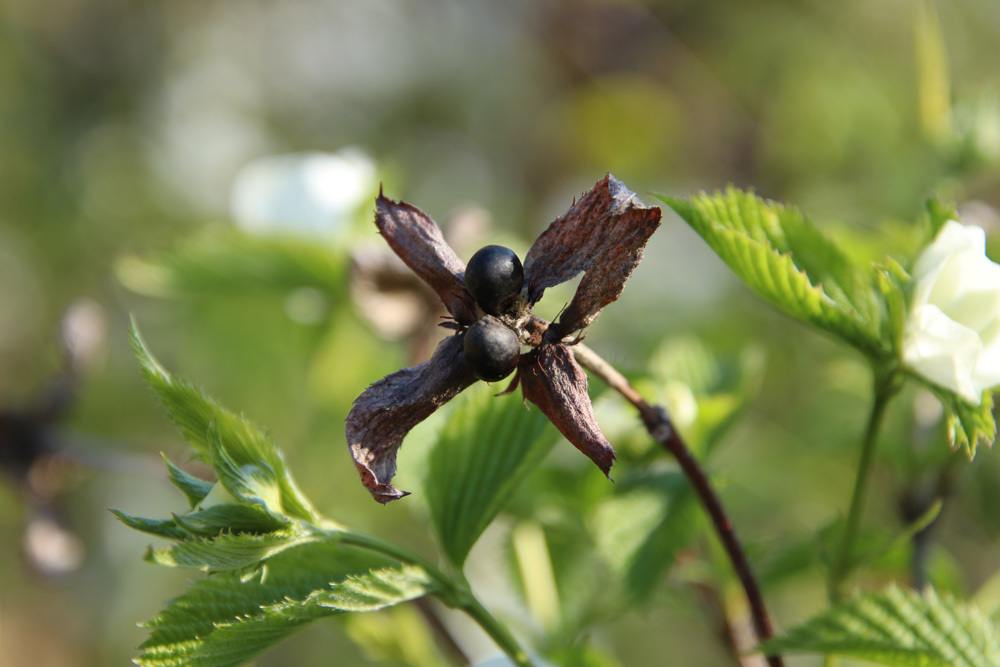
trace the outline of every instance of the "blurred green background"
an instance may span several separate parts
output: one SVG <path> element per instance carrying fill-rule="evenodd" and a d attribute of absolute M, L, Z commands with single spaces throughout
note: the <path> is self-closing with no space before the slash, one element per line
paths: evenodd
<path fill-rule="evenodd" d="M 145 633 L 134 624 L 151 616 L 195 574 L 154 568 L 140 560 L 148 539 L 117 524 L 107 507 L 153 517 L 183 506 L 158 465 L 159 450 L 186 461 L 186 449 L 141 382 L 127 344 L 127 313 L 134 313 L 163 362 L 272 431 L 304 489 L 330 516 L 433 555 L 434 541 L 420 494 L 386 508 L 374 504 L 359 483 L 343 442 L 342 422 L 352 400 L 368 383 L 426 353 L 427 310 L 405 286 L 387 288 L 360 271 L 359 253 L 380 251 L 369 208 L 378 185 L 434 215 L 464 259 L 486 242 L 504 241 L 522 253 L 541 229 L 608 170 L 650 202 L 653 191 L 681 195 L 734 183 L 798 205 L 861 258 L 908 250 L 925 197 L 935 193 L 960 204 L 964 221 L 997 229 L 1000 203 L 1000 5 L 990 0 L 849 2 L 719 2 L 364 0 L 133 3 L 122 0 L 0 0 L 0 411 L 30 404 L 61 371 L 60 320 L 82 298 L 103 341 L 87 358 L 72 411 L 49 431 L 73 463 L 41 472 L 10 466 L 0 490 L 0 665 L 124 665 Z M 869 391 L 864 364 L 849 351 L 779 316 L 751 295 L 674 215 L 668 214 L 623 296 L 591 329 L 587 342 L 678 411 L 714 387 L 670 384 L 677 336 L 708 357 L 740 411 L 724 409 L 729 428 L 703 440 L 728 507 L 760 570 L 777 624 L 786 628 L 823 606 L 822 534 L 846 503 Z M 686 540 L 648 600 L 611 614 L 584 601 L 602 565 L 602 524 L 617 491 L 563 442 L 536 472 L 473 553 L 469 575 L 487 602 L 550 650 L 568 636 L 596 647 L 587 665 L 731 665 L 712 614 L 739 603 L 704 531 Z M 951 462 L 933 401 L 912 390 L 897 402 L 885 436 L 865 522 L 875 535 L 900 535 L 942 479 L 950 492 L 926 547 L 929 577 L 939 587 L 970 596 L 1000 568 L 1000 462 L 994 451 Z M 420 621 L 408 608 L 359 621 L 321 623 L 264 655 L 258 664 L 435 664 Z M 598 398 L 600 419 L 622 453 L 622 475 L 663 464 L 613 396 Z M 329 152 L 328 172 L 295 172 L 299 190 L 276 204 L 272 155 Z M 556 608 L 524 594 L 528 558 L 539 532 L 555 573 Z M 905 539 L 867 568 L 862 584 L 909 579 L 913 552 Z M 491 644 L 460 618 L 446 617 L 475 658 L 492 655 Z M 418 461 L 407 471 L 404 454 L 401 485 L 416 490 Z M 553 315 L 572 292 L 563 289 L 542 304 Z M 317 216 L 295 197 L 327 197 Z M 740 369 L 738 382 L 725 385 L 721 367 Z M 45 550 L 62 553 L 46 567 Z M 433 435 L 431 423 L 414 440 Z"/>

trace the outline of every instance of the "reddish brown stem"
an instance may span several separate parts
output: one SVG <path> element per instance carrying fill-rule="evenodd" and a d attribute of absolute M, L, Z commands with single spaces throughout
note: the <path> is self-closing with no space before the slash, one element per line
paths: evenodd
<path fill-rule="evenodd" d="M 772 624 L 760 590 L 745 553 L 719 498 L 702 468 L 672 424 L 665 408 L 648 403 L 619 371 L 583 343 L 573 347 L 576 358 L 580 364 L 602 379 L 607 385 L 619 393 L 637 409 L 646 429 L 652 438 L 673 455 L 698 496 L 712 523 L 747 597 L 755 631 L 760 641 L 766 641 L 773 636 Z M 772 667 L 784 667 L 782 657 L 776 654 L 767 656 L 768 664 Z"/>

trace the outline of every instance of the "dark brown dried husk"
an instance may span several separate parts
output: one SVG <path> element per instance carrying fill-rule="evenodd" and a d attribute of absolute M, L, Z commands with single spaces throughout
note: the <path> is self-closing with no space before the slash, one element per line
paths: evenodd
<path fill-rule="evenodd" d="M 404 438 L 411 429 L 474 382 L 476 378 L 464 361 L 462 351 L 462 335 L 454 335 L 441 342 L 430 360 L 420 365 L 393 373 L 373 384 L 356 399 L 346 421 L 346 435 L 349 449 L 363 482 L 378 502 L 386 503 L 408 494 L 393 487 L 390 482 L 396 471 L 396 454 Z"/>
<path fill-rule="evenodd" d="M 465 265 L 445 240 L 440 228 L 431 218 L 409 203 L 393 201 L 380 194 L 376 202 L 376 225 L 394 252 L 423 280 L 436 292 L 445 306 L 455 319 L 464 324 L 470 324 L 475 320 L 476 312 L 474 301 L 464 286 L 463 279 Z"/>
<path fill-rule="evenodd" d="M 540 300 L 546 288 L 568 281 L 581 272 L 585 273 L 572 301 L 553 328 L 550 341 L 584 328 L 595 319 L 603 307 L 617 300 L 632 272 L 641 260 L 643 248 L 660 224 L 661 212 L 659 208 L 644 206 L 624 184 L 609 174 L 575 202 L 568 212 L 553 222 L 535 241 L 525 258 L 524 267 L 528 301 L 533 304 Z"/>
<path fill-rule="evenodd" d="M 567 346 L 560 344 L 544 344 L 535 350 L 522 356 L 518 371 L 518 378 L 525 398 L 538 406 L 566 438 L 578 449 L 590 458 L 607 476 L 616 457 L 613 448 L 603 434 L 597 422 L 588 392 L 588 381 L 585 373 L 575 360 L 572 352 Z"/>

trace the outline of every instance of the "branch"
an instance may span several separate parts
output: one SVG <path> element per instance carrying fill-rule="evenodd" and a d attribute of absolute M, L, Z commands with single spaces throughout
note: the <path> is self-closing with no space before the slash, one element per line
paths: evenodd
<path fill-rule="evenodd" d="M 572 347 L 579 363 L 599 377 L 610 387 L 619 393 L 638 410 L 644 425 L 651 437 L 673 455 L 696 492 L 713 525 L 747 597 L 756 634 L 762 643 L 773 636 L 772 624 L 760 590 L 745 553 L 719 498 L 706 475 L 673 425 L 664 407 L 648 403 L 620 372 L 586 345 L 578 344 Z M 767 657 L 770 667 L 783 667 L 783 661 L 780 655 L 771 655 Z"/>

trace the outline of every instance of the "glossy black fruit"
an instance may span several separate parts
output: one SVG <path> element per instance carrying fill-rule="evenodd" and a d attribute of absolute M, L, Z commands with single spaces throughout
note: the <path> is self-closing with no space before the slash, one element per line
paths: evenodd
<path fill-rule="evenodd" d="M 464 359 L 479 378 L 489 382 L 501 380 L 508 375 L 517 367 L 520 351 L 520 344 L 514 332 L 493 317 L 487 316 L 482 318 L 469 327 L 464 336 Z"/>
<path fill-rule="evenodd" d="M 478 304 L 485 312 L 496 315 L 506 312 L 514 305 L 523 285 L 523 267 L 518 257 L 511 249 L 496 245 L 488 245 L 477 251 L 469 261 L 465 273 L 465 285 Z"/>

